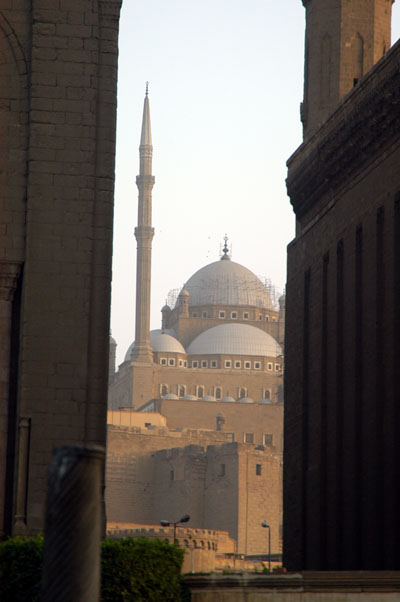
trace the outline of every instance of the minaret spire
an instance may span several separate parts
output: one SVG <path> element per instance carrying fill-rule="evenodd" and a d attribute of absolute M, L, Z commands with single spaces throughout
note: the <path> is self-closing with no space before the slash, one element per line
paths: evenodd
<path fill-rule="evenodd" d="M 224 240 L 224 246 L 222 250 L 223 252 L 223 256 L 222 254 L 221 260 L 230 260 L 229 252 L 229 248 L 227 244 L 228 242 L 228 238 L 226 234 L 225 233 Z"/>
<path fill-rule="evenodd" d="M 150 364 L 153 360 L 153 355 L 150 343 L 150 303 L 151 281 L 151 246 L 154 233 L 154 229 L 151 224 L 152 219 L 152 190 L 155 180 L 152 174 L 152 156 L 153 152 L 151 132 L 150 114 L 148 92 L 148 82 L 146 82 L 146 93 L 144 103 L 141 137 L 139 150 L 140 158 L 140 172 L 136 179 L 139 192 L 138 205 L 138 224 L 134 231 L 137 242 L 136 302 L 135 344 L 130 358 L 135 362 Z"/>

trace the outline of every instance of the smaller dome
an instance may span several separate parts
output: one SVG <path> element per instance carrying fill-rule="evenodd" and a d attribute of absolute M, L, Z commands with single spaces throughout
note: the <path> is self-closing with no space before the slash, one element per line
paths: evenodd
<path fill-rule="evenodd" d="M 222 397 L 221 401 L 224 402 L 235 402 L 235 399 L 233 397 L 229 396 L 224 396 L 226 397 Z"/>
<path fill-rule="evenodd" d="M 116 340 L 112 337 L 111 333 L 109 336 L 109 345 L 112 346 L 117 346 Z"/>
<path fill-rule="evenodd" d="M 190 394 L 183 396 L 183 400 L 198 400 L 196 399 L 198 398 L 193 395 L 188 395 Z"/>
<path fill-rule="evenodd" d="M 262 398 L 258 400 L 258 402 L 259 404 L 272 405 L 273 403 L 274 402 L 270 399 Z"/>
<path fill-rule="evenodd" d="M 150 331 L 150 344 L 154 352 L 172 352 L 186 354 L 185 350 L 181 343 L 173 336 L 165 331 L 157 330 Z"/>
<path fill-rule="evenodd" d="M 238 399 L 238 403 L 254 403 L 254 400 L 251 398 L 246 397 Z"/>
<path fill-rule="evenodd" d="M 161 399 L 178 400 L 178 396 L 176 394 L 170 393 L 161 397 Z"/>
<path fill-rule="evenodd" d="M 150 345 L 153 351 L 158 352 L 170 352 L 187 354 L 184 348 L 181 344 L 175 337 L 175 331 L 171 329 L 167 329 L 163 331 L 160 329 L 150 331 Z M 131 355 L 135 342 L 133 342 L 129 347 L 125 355 L 124 361 L 128 361 L 131 359 Z"/>
<path fill-rule="evenodd" d="M 205 401 L 213 402 L 217 401 L 215 397 L 211 395 L 207 395 L 203 397 L 202 400 Z"/>
<path fill-rule="evenodd" d="M 161 312 L 171 312 L 171 309 L 168 304 L 166 304 L 162 307 Z"/>
<path fill-rule="evenodd" d="M 190 295 L 190 294 L 184 287 L 181 291 L 179 296 L 185 297 L 189 297 Z"/>

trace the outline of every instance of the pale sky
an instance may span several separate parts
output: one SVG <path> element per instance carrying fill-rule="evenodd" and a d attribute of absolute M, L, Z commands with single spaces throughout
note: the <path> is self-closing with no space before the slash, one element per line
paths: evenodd
<path fill-rule="evenodd" d="M 192 274 L 203 266 L 219 259 L 224 235 L 228 234 L 233 260 L 252 270 L 256 274 L 268 278 L 282 292 L 286 277 L 286 246 L 294 236 L 294 217 L 285 187 L 286 161 L 303 140 L 298 108 L 303 95 L 303 70 L 305 10 L 300 0 L 203 0 L 199 2 L 188 0 L 124 0 L 120 26 L 116 179 L 111 329 L 117 344 L 117 364 L 121 363 L 128 347 L 134 339 L 136 250 L 134 231 L 137 221 L 137 188 L 135 182 L 139 164 L 138 150 L 146 80 L 150 82 L 149 92 L 153 143 L 153 172 L 156 181 L 153 191 L 153 238 L 151 328 L 160 328 L 161 309 L 170 290 L 182 287 Z M 400 9 L 396 2 L 393 12 L 392 42 L 400 36 Z"/>

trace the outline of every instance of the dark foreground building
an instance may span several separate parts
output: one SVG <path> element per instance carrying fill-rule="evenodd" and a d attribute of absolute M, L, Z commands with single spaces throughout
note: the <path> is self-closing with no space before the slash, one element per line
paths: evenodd
<path fill-rule="evenodd" d="M 54 447 L 62 445 L 105 444 L 112 239 L 118 34 L 120 0 L 17 0 L 0 0 L 0 533 L 27 534 L 43 530 L 48 464 Z"/>
<path fill-rule="evenodd" d="M 284 565 L 290 570 L 400 569 L 400 190 L 400 43 L 389 49 L 392 0 L 303 0 L 307 13 L 305 91 L 302 115 L 306 140 L 288 161 L 288 190 L 297 220 L 296 237 L 288 249 L 286 340 L 284 518 Z"/>

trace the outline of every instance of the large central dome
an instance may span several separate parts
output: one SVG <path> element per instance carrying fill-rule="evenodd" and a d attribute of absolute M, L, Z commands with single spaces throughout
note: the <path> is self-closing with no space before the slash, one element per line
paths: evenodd
<path fill-rule="evenodd" d="M 215 305 L 250 306 L 268 309 L 274 309 L 269 293 L 258 277 L 245 267 L 228 259 L 224 256 L 221 260 L 210 264 L 197 271 L 186 283 L 184 289 L 189 292 L 189 306 L 208 305 Z"/>

